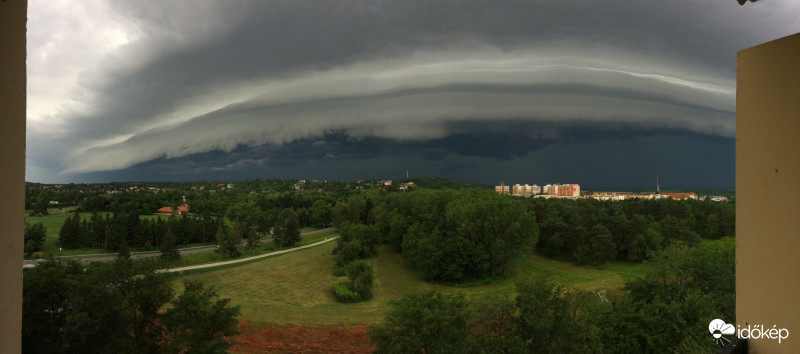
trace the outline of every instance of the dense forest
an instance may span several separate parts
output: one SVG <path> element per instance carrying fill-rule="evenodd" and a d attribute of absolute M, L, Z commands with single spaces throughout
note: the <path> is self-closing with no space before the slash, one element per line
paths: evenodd
<path fill-rule="evenodd" d="M 579 264 L 599 265 L 611 260 L 644 261 L 650 254 L 671 246 L 698 246 L 702 237 L 717 239 L 724 236 L 735 236 L 735 203 L 667 199 L 649 200 L 639 199 L 611 202 L 588 199 L 559 199 L 517 198 L 477 189 L 443 190 L 421 190 L 409 193 L 389 193 L 369 192 L 351 196 L 346 203 L 337 203 L 333 209 L 333 225 L 345 222 L 375 226 L 384 243 L 393 244 L 427 279 L 456 282 L 471 278 L 502 275 L 509 260 L 527 247 L 549 257 L 569 260 Z M 362 244 L 376 242 L 366 239 Z"/>

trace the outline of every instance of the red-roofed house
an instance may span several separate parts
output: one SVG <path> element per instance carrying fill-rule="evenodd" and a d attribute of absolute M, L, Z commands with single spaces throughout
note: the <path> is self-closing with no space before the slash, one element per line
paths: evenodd
<path fill-rule="evenodd" d="M 176 212 L 172 207 L 166 206 L 168 207 L 163 207 L 157 210 L 155 214 L 166 215 L 171 215 L 175 214 L 179 215 L 190 212 L 189 211 L 189 207 L 185 204 L 181 204 L 183 205 L 178 206 L 178 210 Z"/>
<path fill-rule="evenodd" d="M 661 195 L 664 196 L 679 200 L 692 199 L 696 200 L 698 199 L 698 195 L 697 194 L 693 192 L 687 193 L 668 193 L 662 192 Z"/>

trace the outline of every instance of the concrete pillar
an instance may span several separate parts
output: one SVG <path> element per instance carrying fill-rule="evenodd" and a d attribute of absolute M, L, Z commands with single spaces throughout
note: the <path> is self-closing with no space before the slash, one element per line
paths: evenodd
<path fill-rule="evenodd" d="M 26 38 L 27 0 L 0 0 L 0 353 L 17 353 L 21 351 L 22 289 L 22 271 L 24 212 L 26 97 Z"/>

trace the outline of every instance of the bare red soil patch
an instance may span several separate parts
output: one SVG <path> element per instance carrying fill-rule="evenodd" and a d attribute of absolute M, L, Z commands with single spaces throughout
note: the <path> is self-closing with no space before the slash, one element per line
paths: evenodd
<path fill-rule="evenodd" d="M 366 328 L 362 326 L 329 328 L 290 327 L 286 328 L 270 327 L 254 328 L 249 321 L 245 320 L 239 324 L 240 333 L 235 339 L 235 343 L 229 350 L 234 353 L 371 353 L 375 346 L 367 339 Z"/>

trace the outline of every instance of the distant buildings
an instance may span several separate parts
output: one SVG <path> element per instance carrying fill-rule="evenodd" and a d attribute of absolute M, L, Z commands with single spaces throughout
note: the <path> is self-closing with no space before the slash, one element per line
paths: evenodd
<path fill-rule="evenodd" d="M 548 184 L 542 187 L 535 184 L 533 185 L 523 184 L 525 185 L 515 184 L 512 189 L 508 186 L 501 183 L 501 185 L 495 187 L 495 193 L 518 196 L 533 196 L 549 198 L 549 197 L 576 198 L 580 197 L 580 186 L 577 184 Z"/>
<path fill-rule="evenodd" d="M 572 199 L 581 198 L 581 189 L 579 184 L 547 184 L 543 186 L 523 184 L 514 184 L 512 187 L 502 183 L 494 188 L 496 193 L 523 197 L 554 198 L 568 198 Z M 697 194 L 693 192 L 678 193 L 660 192 L 660 187 L 657 182 L 656 192 L 635 193 L 633 192 L 597 192 L 585 193 L 584 198 L 589 198 L 608 201 L 616 201 L 628 199 L 663 199 L 668 198 L 678 200 L 684 200 L 689 199 L 698 200 L 699 198 Z M 725 201 L 724 197 L 715 196 L 710 198 L 715 201 Z"/>
<path fill-rule="evenodd" d="M 697 194 L 693 192 L 683 193 L 671 193 L 665 192 L 655 193 L 651 192 L 647 193 L 619 192 L 593 192 L 586 196 L 589 198 L 603 200 L 614 200 L 637 199 L 668 199 L 682 200 L 691 199 L 698 200 L 699 198 Z"/>
<path fill-rule="evenodd" d="M 524 184 L 526 185 L 515 184 L 512 191 L 512 195 L 517 196 L 530 196 L 541 193 L 541 187 L 537 185 L 532 185 Z M 504 193 L 507 194 L 509 193 Z"/>
<path fill-rule="evenodd" d="M 412 181 L 410 181 L 406 183 L 401 183 L 399 189 L 403 191 L 409 190 L 410 188 L 414 186 L 414 182 Z"/>
<path fill-rule="evenodd" d="M 692 199 L 696 200 L 698 199 L 698 195 L 697 194 L 693 192 L 685 193 L 669 193 L 664 192 L 660 193 L 662 196 L 667 197 L 674 199 L 681 200 Z"/>
<path fill-rule="evenodd" d="M 501 183 L 501 185 L 499 186 L 495 186 L 495 192 L 502 194 L 508 195 L 510 194 L 509 187 Z"/>
<path fill-rule="evenodd" d="M 548 184 L 543 187 L 543 194 L 559 197 L 568 197 L 575 198 L 580 197 L 580 186 L 577 184 L 560 184 L 562 185 L 554 184 Z"/>
<path fill-rule="evenodd" d="M 179 206 L 178 205 L 178 210 L 174 210 L 173 208 L 168 206 L 164 207 L 161 208 L 156 211 L 156 214 L 163 215 L 177 215 L 188 214 L 189 210 L 189 208 L 187 204 L 183 204 Z"/>

